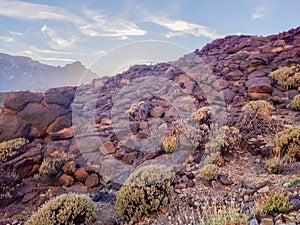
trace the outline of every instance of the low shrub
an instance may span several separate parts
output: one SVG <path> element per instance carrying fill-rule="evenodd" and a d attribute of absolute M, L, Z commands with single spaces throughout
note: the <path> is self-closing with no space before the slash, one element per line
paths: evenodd
<path fill-rule="evenodd" d="M 177 149 L 179 142 L 179 138 L 178 136 L 174 134 L 175 135 L 168 135 L 163 138 L 162 143 L 163 149 L 166 150 L 164 151 L 168 153 L 172 153 Z"/>
<path fill-rule="evenodd" d="M 241 140 L 241 136 L 238 129 L 234 127 L 222 126 L 221 129 L 217 130 L 216 134 L 213 134 L 209 142 L 205 144 L 205 149 L 206 153 L 214 153 L 220 151 L 221 155 L 225 155 L 226 153 L 230 153 L 234 151 L 239 150 L 239 144 Z"/>
<path fill-rule="evenodd" d="M 228 124 L 235 127 L 239 130 L 241 134 L 243 139 L 247 141 L 248 138 L 252 138 L 253 136 L 262 135 L 274 134 L 278 131 L 281 125 L 277 122 L 271 119 L 271 114 L 274 108 L 271 104 L 266 101 L 263 100 L 251 101 L 246 104 L 242 107 L 242 113 L 234 113 L 230 115 Z"/>
<path fill-rule="evenodd" d="M 278 68 L 278 69 L 270 73 L 269 76 L 273 78 L 275 81 L 275 82 L 286 89 L 297 88 L 300 86 L 300 66 L 298 65 L 293 65 L 291 66 Z"/>
<path fill-rule="evenodd" d="M 95 205 L 92 201 L 87 195 L 79 194 L 64 194 L 50 200 L 42 205 L 40 209 L 29 218 L 25 225 L 49 225 L 66 224 L 73 225 L 88 224 L 86 225 L 93 224 L 96 220 Z"/>
<path fill-rule="evenodd" d="M 287 213 L 292 209 L 292 205 L 289 201 L 288 197 L 280 193 L 276 193 L 268 197 L 266 202 L 263 206 L 263 212 L 269 215 L 275 216 L 276 214 L 281 213 Z"/>
<path fill-rule="evenodd" d="M 275 158 L 271 158 L 267 160 L 265 165 L 264 167 L 270 175 L 271 174 L 280 174 L 283 170 L 283 164 L 282 160 L 278 157 L 273 157 Z"/>
<path fill-rule="evenodd" d="M 189 120 L 179 120 L 174 123 L 174 124 L 179 133 L 180 133 L 184 134 L 186 138 L 190 141 L 192 146 L 196 148 L 203 144 L 205 144 L 208 140 L 210 129 L 208 125 L 207 124 L 203 124 L 199 125 L 200 124 L 195 124 L 195 121 Z"/>
<path fill-rule="evenodd" d="M 269 120 L 271 118 L 271 114 L 274 109 L 274 106 L 268 102 L 264 100 L 259 100 L 255 101 L 250 101 L 243 106 L 242 109 L 243 112 L 250 112 L 260 118 Z"/>
<path fill-rule="evenodd" d="M 141 167 L 129 176 L 126 182 L 118 192 L 116 198 L 116 204 L 119 214 L 123 219 L 128 220 L 136 220 L 153 212 L 160 210 L 160 209 L 168 207 L 171 202 L 172 185 L 171 185 L 174 179 L 171 169 L 166 166 L 151 165 L 149 166 Z"/>
<path fill-rule="evenodd" d="M 212 112 L 210 107 L 203 107 L 201 108 L 195 112 L 193 113 L 191 118 L 202 123 L 207 123 L 211 120 Z"/>
<path fill-rule="evenodd" d="M 63 152 L 64 153 L 59 153 L 57 152 L 44 159 L 39 169 L 39 175 L 43 177 L 49 177 L 57 175 L 58 173 L 62 171 L 62 168 L 66 163 L 71 161 L 75 159 L 75 157 L 74 155 L 70 155 Z"/>
<path fill-rule="evenodd" d="M 5 198 L 9 198 L 11 197 L 18 180 L 18 176 L 14 172 L 10 171 L 9 170 L 4 168 L 3 165 L 0 164 L 0 200 Z"/>
<path fill-rule="evenodd" d="M 217 175 L 218 171 L 218 166 L 214 164 L 206 164 L 208 165 L 204 165 L 199 172 L 199 177 L 205 180 L 210 181 L 215 179 Z"/>
<path fill-rule="evenodd" d="M 274 141 L 275 148 L 274 151 L 278 151 L 280 156 L 283 160 L 284 162 L 289 163 L 295 162 L 300 160 L 300 127 L 296 127 L 292 128 L 289 128 L 278 134 Z"/>
<path fill-rule="evenodd" d="M 211 218 L 205 223 L 208 225 L 247 225 L 249 217 L 244 214 L 238 213 L 239 212 L 234 212 L 223 210 L 215 214 L 211 215 Z"/>
<path fill-rule="evenodd" d="M 0 145 L 0 162 L 4 163 L 10 159 L 11 158 L 18 154 L 18 150 L 24 146 L 24 145 L 28 143 L 28 142 L 29 141 L 24 138 L 16 138 L 18 139 L 14 139 L 7 141 L 1 142 Z"/>
<path fill-rule="evenodd" d="M 300 109 L 300 95 L 296 95 L 293 99 L 291 103 L 287 105 L 287 109 L 295 110 L 299 111 Z"/>

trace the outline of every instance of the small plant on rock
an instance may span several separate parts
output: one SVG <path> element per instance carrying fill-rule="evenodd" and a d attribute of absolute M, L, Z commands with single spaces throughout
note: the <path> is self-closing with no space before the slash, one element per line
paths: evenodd
<path fill-rule="evenodd" d="M 278 151 L 281 158 L 283 158 L 283 161 L 287 163 L 291 163 L 300 160 L 300 128 L 298 127 L 293 127 L 295 128 L 290 128 L 285 130 L 277 136 L 274 142 L 275 146 L 274 150 Z"/>
<path fill-rule="evenodd" d="M 201 108 L 192 114 L 192 119 L 196 120 L 202 123 L 208 123 L 211 118 L 212 112 L 210 108 L 211 107 L 203 107 Z"/>
<path fill-rule="evenodd" d="M 297 88 L 300 86 L 300 66 L 298 65 L 291 65 L 293 66 L 286 67 L 282 67 L 270 73 L 269 76 L 273 78 L 275 81 L 275 82 L 286 89 Z"/>
<path fill-rule="evenodd" d="M 151 165 L 139 168 L 135 172 L 130 175 L 125 183 L 122 187 L 117 194 L 117 199 L 116 204 L 119 214 L 123 219 L 128 220 L 136 220 L 151 213 L 167 207 L 168 207 L 171 201 L 172 186 L 171 185 L 174 179 L 171 169 L 166 166 Z"/>
<path fill-rule="evenodd" d="M 300 95 L 296 95 L 293 99 L 291 103 L 287 105 L 287 109 L 295 110 L 299 111 L 300 109 Z"/>
<path fill-rule="evenodd" d="M 172 135 L 168 135 L 163 138 L 162 143 L 163 148 L 165 151 L 165 152 L 169 153 L 173 153 L 177 148 L 179 143 L 179 139 L 177 135 L 173 134 Z"/>
<path fill-rule="evenodd" d="M 92 201 L 87 195 L 79 194 L 64 194 L 50 200 L 42 205 L 40 209 L 29 218 L 25 225 L 47 225 L 68 224 L 73 225 L 88 224 L 86 225 L 93 224 L 96 220 L 95 205 Z"/>
<path fill-rule="evenodd" d="M 39 169 L 39 172 L 40 176 L 45 177 L 49 177 L 57 175 L 58 173 L 62 171 L 62 168 L 66 163 L 71 161 L 75 159 L 75 156 L 73 155 L 69 155 L 63 152 L 63 153 L 54 152 L 50 157 L 44 159 Z"/>
<path fill-rule="evenodd" d="M 199 173 L 199 177 L 205 180 L 210 181 L 215 179 L 217 175 L 218 171 L 218 169 L 219 169 L 217 165 L 213 164 L 208 164 L 206 165 L 202 168 L 201 169 Z"/>
<path fill-rule="evenodd" d="M 28 143 L 28 142 L 29 141 L 24 138 L 16 138 L 18 139 L 14 139 L 7 141 L 1 142 L 0 145 L 0 162 L 4 163 L 11 158 L 18 154 L 18 150 L 24 146 L 24 145 Z"/>

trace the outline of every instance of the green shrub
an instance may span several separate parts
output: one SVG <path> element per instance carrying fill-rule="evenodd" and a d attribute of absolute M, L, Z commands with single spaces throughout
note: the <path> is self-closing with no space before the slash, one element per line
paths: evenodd
<path fill-rule="evenodd" d="M 40 176 L 49 177 L 57 175 L 58 173 L 62 171 L 62 168 L 66 163 L 71 161 L 74 160 L 75 156 L 73 155 L 69 155 L 63 152 L 64 153 L 56 153 L 47 158 L 44 159 L 39 169 L 39 172 Z"/>
<path fill-rule="evenodd" d="M 288 197 L 284 195 L 279 193 L 272 194 L 274 195 L 269 196 L 265 204 L 262 206 L 263 212 L 269 215 L 273 215 L 273 216 L 279 213 L 285 213 L 289 212 L 292 208 L 292 204 L 289 201 Z"/>
<path fill-rule="evenodd" d="M 199 173 L 199 177 L 203 179 L 208 181 L 213 180 L 216 178 L 218 171 L 218 166 L 214 164 L 208 164 L 204 166 L 203 165 L 203 169 L 202 167 Z"/>
<path fill-rule="evenodd" d="M 275 82 L 286 89 L 297 88 L 300 86 L 300 66 L 298 65 L 294 65 L 287 67 L 283 67 L 276 70 L 270 73 L 269 76 L 273 78 L 275 81 Z"/>
<path fill-rule="evenodd" d="M 300 179 L 294 179 L 290 184 L 289 186 L 292 187 L 296 185 L 300 184 Z"/>
<path fill-rule="evenodd" d="M 291 103 L 287 105 L 287 109 L 296 110 L 298 110 L 299 112 L 300 108 L 300 95 L 296 95 L 293 99 Z"/>
<path fill-rule="evenodd" d="M 283 157 L 283 161 L 287 163 L 295 162 L 300 160 L 300 128 L 298 127 L 293 127 L 295 128 L 290 128 L 285 130 L 276 137 L 274 142 L 275 146 L 275 151 L 279 151 L 279 154 L 282 159 Z"/>
<path fill-rule="evenodd" d="M 68 225 L 93 224 L 96 220 L 95 205 L 89 197 L 85 195 L 81 194 L 64 194 L 50 200 L 42 205 L 40 209 L 29 218 L 25 225 L 54 225 L 63 224 Z"/>
<path fill-rule="evenodd" d="M 4 163 L 5 162 L 16 155 L 17 154 L 19 149 L 23 147 L 24 145 L 28 143 L 28 142 L 29 141 L 24 138 L 16 138 L 18 139 L 14 139 L 7 141 L 1 142 L 0 145 L 0 162 Z"/>
<path fill-rule="evenodd" d="M 128 220 L 135 220 L 161 209 L 170 206 L 172 189 L 171 185 L 173 181 L 174 177 L 170 168 L 164 166 L 150 165 L 138 169 L 130 175 L 125 183 L 122 187 L 118 192 L 116 198 L 116 204 L 119 214 L 123 219 Z"/>
<path fill-rule="evenodd" d="M 255 101 L 250 101 L 242 107 L 242 111 L 247 112 L 251 112 L 251 113 L 256 115 L 257 117 L 269 120 L 271 116 L 272 111 L 274 110 L 274 106 L 268 102 L 264 100 L 259 100 Z"/>
<path fill-rule="evenodd" d="M 245 215 L 237 212 L 225 211 L 222 210 L 222 211 L 212 215 L 210 219 L 205 223 L 208 225 L 247 225 L 248 223 L 248 216 Z"/>
<path fill-rule="evenodd" d="M 165 152 L 169 153 L 173 153 L 177 148 L 179 143 L 179 139 L 177 135 L 168 135 L 164 137 L 162 141 L 162 145 L 164 150 L 165 150 Z"/>

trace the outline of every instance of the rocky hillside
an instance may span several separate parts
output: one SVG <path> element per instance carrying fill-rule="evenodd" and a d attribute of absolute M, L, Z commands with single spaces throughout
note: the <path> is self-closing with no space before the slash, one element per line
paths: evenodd
<path fill-rule="evenodd" d="M 280 34 L 266 37 L 246 36 L 230 36 L 216 40 L 201 49 L 184 56 L 176 61 L 149 66 L 137 65 L 120 74 L 108 78 L 96 79 L 89 84 L 73 87 L 52 88 L 44 92 L 16 92 L 4 97 L 4 104 L 0 115 L 1 167 L 3 171 L 0 201 L 2 217 L 0 224 L 23 224 L 34 211 L 46 201 L 60 194 L 74 192 L 87 194 L 96 202 L 97 224 L 198 224 L 204 220 L 216 224 L 223 223 L 210 221 L 215 215 L 222 217 L 221 209 L 231 209 L 229 217 L 239 219 L 231 224 L 299 224 L 300 208 L 300 151 L 300 118 L 298 97 L 300 93 L 300 27 Z M 132 187 L 127 195 L 120 195 L 126 191 L 126 179 L 139 168 L 150 168 L 154 165 L 172 167 L 172 180 L 156 190 L 165 197 L 156 210 L 151 211 L 152 204 L 151 195 L 143 194 L 144 200 L 129 199 L 136 187 Z M 285 205 L 284 211 L 270 200 L 275 192 L 280 205 Z M 147 209 L 140 214 L 137 208 L 127 208 L 145 204 Z M 13 180 L 6 171 L 18 175 Z M 165 174 L 158 167 L 155 174 Z M 155 202 L 162 195 L 156 194 Z M 168 196 L 170 187 L 173 196 Z M 287 129 L 288 133 L 279 133 Z"/>
<path fill-rule="evenodd" d="M 82 77 L 84 72 L 86 72 L 85 77 L 87 82 L 99 77 L 91 71 L 86 69 L 79 61 L 67 65 L 63 67 L 58 66 L 58 67 L 47 65 L 34 61 L 30 57 L 16 56 L 12 56 L 4 53 L 0 53 L 0 75 L 1 81 L 0 88 L 0 92 L 6 92 L 19 90 L 44 91 L 52 87 L 59 87 L 69 85 L 78 85 Z"/>

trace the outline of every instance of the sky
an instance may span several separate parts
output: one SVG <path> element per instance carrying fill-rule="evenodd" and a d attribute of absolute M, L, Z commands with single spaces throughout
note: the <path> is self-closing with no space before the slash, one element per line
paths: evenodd
<path fill-rule="evenodd" d="M 104 55 L 121 46 L 138 42 L 149 41 L 157 41 L 180 46 L 188 51 L 200 49 L 205 45 L 215 39 L 234 34 L 247 34 L 263 36 L 279 33 L 299 26 L 300 22 L 299 7 L 300 9 L 300 0 L 170 0 L 57 0 L 0 0 L 0 52 L 16 55 L 28 56 L 43 63 L 54 65 L 64 65 L 78 60 L 88 67 Z"/>

